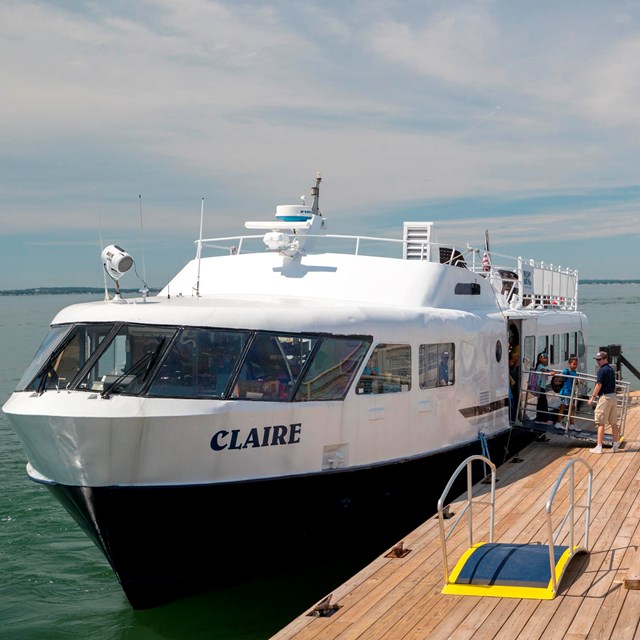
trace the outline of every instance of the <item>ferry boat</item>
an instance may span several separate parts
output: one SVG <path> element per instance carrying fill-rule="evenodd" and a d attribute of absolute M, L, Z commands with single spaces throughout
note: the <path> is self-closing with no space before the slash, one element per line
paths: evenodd
<path fill-rule="evenodd" d="M 135 263 L 128 253 L 114 244 L 103 251 L 103 267 L 116 283 L 116 295 L 61 310 L 12 396 L 3 407 L 25 450 L 28 476 L 49 489 L 104 553 L 133 608 L 147 608 L 268 570 L 302 561 L 320 565 L 332 556 L 346 556 L 375 538 L 377 555 L 435 512 L 435 501 L 451 471 L 471 453 L 491 452 L 496 460 L 512 442 L 508 355 L 515 352 L 521 371 L 531 369 L 539 351 L 547 351 L 550 366 L 561 368 L 574 353 L 585 371 L 586 316 L 578 310 L 578 272 L 529 259 L 500 256 L 485 246 L 436 242 L 433 222 L 405 222 L 399 239 L 333 235 L 319 205 L 320 175 L 311 190 L 312 204 L 279 205 L 272 221 L 245 222 L 249 235 L 196 240 L 195 256 L 157 295 L 123 298 L 117 282 Z"/>

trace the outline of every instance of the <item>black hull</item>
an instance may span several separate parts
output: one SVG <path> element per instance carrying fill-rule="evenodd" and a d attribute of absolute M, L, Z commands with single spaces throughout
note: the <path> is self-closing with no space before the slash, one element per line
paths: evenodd
<path fill-rule="evenodd" d="M 155 607 L 185 596 L 255 577 L 303 562 L 317 565 L 340 556 L 357 554 L 364 565 L 395 544 L 435 512 L 438 498 L 456 466 L 469 455 L 482 453 L 477 443 L 421 458 L 375 468 L 220 485 L 165 487 L 113 487 L 83 488 L 55 485 L 48 487 L 104 553 L 113 568 L 132 607 L 138 609 Z M 511 456 L 532 439 L 531 435 L 513 430 L 490 441 L 491 459 L 498 464 L 505 461 L 507 441 Z M 460 486 L 449 496 L 453 498 L 460 494 Z"/>

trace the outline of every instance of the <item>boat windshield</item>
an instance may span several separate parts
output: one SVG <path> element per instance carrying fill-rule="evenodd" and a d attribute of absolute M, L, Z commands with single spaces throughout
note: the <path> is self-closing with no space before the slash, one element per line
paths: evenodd
<path fill-rule="evenodd" d="M 23 377 L 17 390 L 34 390 L 40 392 L 59 387 L 100 393 L 104 397 L 115 395 L 139 395 L 168 398 L 197 398 L 297 402 L 317 400 L 334 400 L 344 398 L 372 342 L 371 337 L 305 335 L 224 329 L 138 325 L 118 323 L 53 327 Z"/>
<path fill-rule="evenodd" d="M 41 344 L 32 361 L 21 378 L 16 388 L 16 391 L 23 391 L 34 386 L 28 384 L 34 381 L 34 378 L 39 371 L 43 369 L 48 362 L 52 359 L 52 354 L 59 352 L 59 347 L 67 335 L 73 329 L 72 325 L 59 325 L 51 328 Z"/>
<path fill-rule="evenodd" d="M 52 327 L 42 344 L 35 357 L 20 381 L 17 390 L 31 390 L 42 392 L 48 389 L 68 388 L 90 357 L 103 342 L 105 337 L 114 329 L 114 324 L 98 325 L 62 325 Z"/>
<path fill-rule="evenodd" d="M 150 379 L 165 348 L 177 332 L 177 328 L 169 327 L 130 325 L 122 325 L 100 352 L 79 383 L 79 388 L 100 391 L 104 397 L 117 393 L 132 395 L 138 395 Z"/>

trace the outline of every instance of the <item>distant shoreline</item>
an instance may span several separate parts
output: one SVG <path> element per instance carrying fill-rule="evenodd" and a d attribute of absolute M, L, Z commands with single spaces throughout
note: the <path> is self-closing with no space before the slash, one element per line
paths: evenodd
<path fill-rule="evenodd" d="M 640 284 L 640 279 L 625 279 L 627 280 L 619 279 L 580 279 L 578 284 Z"/>
<path fill-rule="evenodd" d="M 104 294 L 104 288 L 90 287 L 37 287 L 37 288 L 5 290 L 0 290 L 0 296 L 35 295 L 55 295 L 78 294 Z M 140 289 L 127 289 L 123 288 L 119 291 L 124 294 L 136 293 L 140 293 Z M 156 293 L 161 290 L 151 288 L 148 293 Z"/>
<path fill-rule="evenodd" d="M 54 295 L 77 294 L 100 294 L 104 293 L 104 288 L 94 287 L 38 287 L 34 288 L 5 290 L 0 290 L 0 296 L 33 295 Z M 590 284 L 640 284 L 640 279 L 583 279 L 578 282 L 583 285 Z M 122 294 L 140 293 L 139 289 L 123 289 L 121 289 Z M 151 288 L 148 293 L 158 293 L 160 289 Z"/>

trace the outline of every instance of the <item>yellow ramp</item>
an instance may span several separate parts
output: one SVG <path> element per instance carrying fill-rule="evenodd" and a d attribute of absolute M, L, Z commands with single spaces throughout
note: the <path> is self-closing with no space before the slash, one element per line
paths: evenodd
<path fill-rule="evenodd" d="M 461 558 L 451 573 L 442 593 L 447 594 L 502 597 L 507 598 L 535 599 L 550 600 L 554 598 L 566 566 L 572 557 L 587 550 L 581 547 L 553 546 L 553 567 L 555 578 L 555 586 L 552 578 L 549 546 L 538 544 L 479 543 L 470 548 Z"/>

